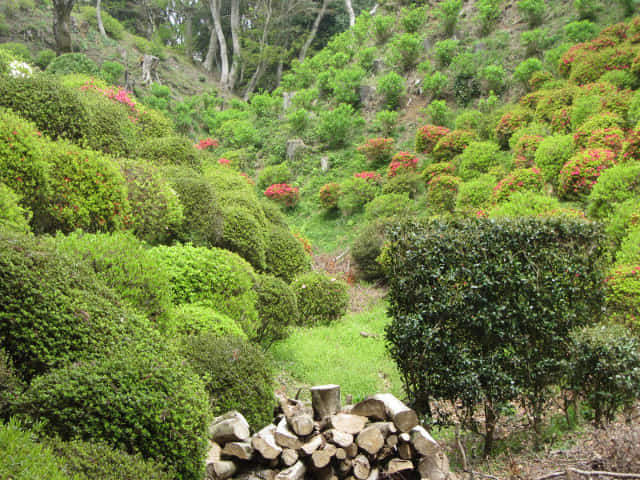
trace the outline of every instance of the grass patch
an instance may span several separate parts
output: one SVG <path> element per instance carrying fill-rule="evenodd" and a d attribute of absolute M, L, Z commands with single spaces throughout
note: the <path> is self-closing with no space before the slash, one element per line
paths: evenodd
<path fill-rule="evenodd" d="M 285 340 L 276 344 L 272 349 L 273 356 L 294 379 L 308 386 L 333 383 L 340 385 L 342 394 L 352 394 L 355 402 L 373 393 L 390 392 L 402 398 L 402 382 L 393 362 L 387 355 L 383 336 L 385 326 L 389 323 L 384 302 L 379 302 L 367 312 L 352 313 L 330 325 L 307 328 L 298 328 Z M 380 335 L 376 338 L 364 338 L 360 332 Z"/>

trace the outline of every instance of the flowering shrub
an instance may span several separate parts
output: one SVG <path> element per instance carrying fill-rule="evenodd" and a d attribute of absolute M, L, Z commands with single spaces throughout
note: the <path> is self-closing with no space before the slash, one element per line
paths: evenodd
<path fill-rule="evenodd" d="M 371 183 L 380 184 L 382 180 L 382 176 L 376 172 L 372 171 L 364 171 L 354 174 L 355 177 L 364 179 Z"/>
<path fill-rule="evenodd" d="M 455 173 L 455 169 L 454 165 L 450 162 L 440 162 L 431 164 L 424 168 L 422 172 L 422 177 L 426 184 L 434 177 L 440 175 L 452 175 Z"/>
<path fill-rule="evenodd" d="M 267 197 L 278 202 L 285 206 L 290 208 L 295 206 L 298 203 L 300 196 L 298 187 L 294 187 L 286 183 L 281 184 L 274 184 L 268 187 L 264 192 Z"/>
<path fill-rule="evenodd" d="M 229 167 L 231 166 L 231 162 L 229 159 L 225 158 L 221 158 L 219 159 L 218 160 L 218 164 L 222 166 Z"/>
<path fill-rule="evenodd" d="M 608 128 L 594 130 L 585 142 L 585 148 L 590 149 L 599 149 L 610 150 L 617 154 L 621 151 L 624 139 L 624 132 L 619 127 L 612 127 Z"/>
<path fill-rule="evenodd" d="M 553 80 L 553 74 L 545 70 L 541 70 L 533 73 L 529 79 L 529 86 L 530 90 L 534 91 L 538 90 L 543 87 L 545 83 Z"/>
<path fill-rule="evenodd" d="M 451 175 L 436 175 L 428 182 L 427 189 L 427 203 L 430 209 L 436 212 L 452 212 L 456 204 L 456 199 L 461 179 Z"/>
<path fill-rule="evenodd" d="M 620 161 L 623 162 L 635 161 L 640 160 L 640 129 L 636 128 L 629 133 L 626 139 L 623 143 L 620 157 Z"/>
<path fill-rule="evenodd" d="M 200 140 L 197 144 L 194 145 L 194 147 L 200 150 L 212 150 L 218 148 L 220 144 L 218 140 L 208 137 L 208 138 Z"/>
<path fill-rule="evenodd" d="M 550 122 L 551 126 L 553 132 L 561 134 L 568 133 L 571 131 L 571 108 L 562 108 L 557 110 L 552 113 Z"/>
<path fill-rule="evenodd" d="M 389 165 L 387 173 L 387 177 L 391 178 L 401 173 L 416 172 L 419 159 L 408 152 L 398 152 L 393 158 L 392 161 Z"/>
<path fill-rule="evenodd" d="M 449 128 L 432 125 L 427 125 L 418 129 L 416 136 L 415 148 L 417 152 L 428 154 L 432 153 L 432 152 L 439 140 L 450 132 Z"/>
<path fill-rule="evenodd" d="M 444 161 L 451 160 L 456 156 L 464 151 L 470 143 L 476 139 L 476 135 L 474 132 L 463 130 L 454 130 L 449 133 L 440 139 L 433 150 L 432 155 L 436 161 Z"/>
<path fill-rule="evenodd" d="M 111 87 L 101 88 L 94 83 L 96 82 L 92 79 L 84 84 L 80 89 L 81 91 L 85 91 L 89 90 L 97 92 L 114 101 L 127 106 L 130 111 L 130 120 L 135 123 L 138 120 L 139 114 L 138 108 L 135 100 L 131 98 L 131 92 L 119 87 Z"/>
<path fill-rule="evenodd" d="M 566 162 L 560 172 L 558 183 L 558 192 L 561 197 L 568 199 L 579 199 L 588 196 L 603 171 L 615 165 L 616 156 L 614 152 L 608 150 L 596 149 L 590 149 L 579 153 Z"/>
<path fill-rule="evenodd" d="M 255 181 L 247 174 L 243 172 L 239 172 L 240 176 L 244 178 L 246 180 L 249 185 L 255 185 Z"/>
<path fill-rule="evenodd" d="M 588 213 L 590 217 L 599 220 L 609 219 L 612 215 L 619 204 L 638 197 L 640 190 L 640 164 L 633 162 L 626 163 L 617 165 L 604 171 L 593 188 L 589 198 Z"/>
<path fill-rule="evenodd" d="M 531 112 L 523 108 L 518 108 L 504 114 L 500 119 L 495 129 L 495 134 L 498 141 L 502 148 L 507 148 L 509 144 L 509 140 L 514 132 L 522 127 L 526 126 L 530 122 L 532 117 Z"/>
<path fill-rule="evenodd" d="M 577 147 L 585 148 L 588 139 L 594 131 L 599 130 L 608 129 L 614 127 L 621 127 L 624 123 L 620 117 L 610 112 L 607 112 L 591 116 L 581 124 L 574 134 L 574 140 Z"/>
<path fill-rule="evenodd" d="M 17 60 L 15 60 L 9 63 L 8 75 L 13 78 L 27 78 L 32 76 L 33 71 L 29 64 L 25 62 L 21 62 Z"/>
<path fill-rule="evenodd" d="M 516 164 L 517 168 L 526 168 L 531 167 L 534 163 L 535 154 L 540 144 L 543 140 L 543 137 L 539 135 L 525 135 L 520 138 L 516 144 L 514 153 L 516 158 Z"/>
<path fill-rule="evenodd" d="M 367 139 L 364 144 L 357 147 L 357 150 L 366 156 L 370 164 L 374 166 L 378 166 L 388 162 L 391 158 L 394 141 L 392 138 L 385 138 L 379 137 L 377 138 Z"/>
<path fill-rule="evenodd" d="M 293 236 L 297 239 L 302 246 L 304 251 L 309 255 L 311 255 L 313 251 L 313 249 L 312 245 L 310 241 L 307 237 L 300 233 L 295 231 L 292 231 Z"/>
<path fill-rule="evenodd" d="M 337 183 L 330 183 L 326 184 L 320 188 L 319 193 L 320 202 L 323 207 L 328 210 L 333 210 L 337 209 L 338 205 L 338 201 L 340 196 L 340 185 Z"/>
<path fill-rule="evenodd" d="M 522 169 L 517 169 L 499 182 L 494 188 L 492 194 L 492 202 L 495 204 L 507 200 L 512 193 L 524 191 L 540 191 L 544 184 L 542 174 L 536 167 Z"/>

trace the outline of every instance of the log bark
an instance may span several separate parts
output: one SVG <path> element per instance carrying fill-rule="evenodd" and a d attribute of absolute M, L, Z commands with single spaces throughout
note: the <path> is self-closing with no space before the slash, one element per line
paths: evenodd
<path fill-rule="evenodd" d="M 351 412 L 353 414 L 364 416 L 371 419 L 383 421 L 388 419 L 387 418 L 386 410 L 384 402 L 372 397 L 370 397 L 357 403 L 353 408 Z"/>
<path fill-rule="evenodd" d="M 221 459 L 221 455 L 222 449 L 219 444 L 209 441 L 209 449 L 207 454 L 207 458 L 206 462 L 209 463 L 215 460 L 219 460 Z"/>
<path fill-rule="evenodd" d="M 413 454 L 412 447 L 410 443 L 402 443 L 397 446 L 397 450 L 399 458 L 407 460 L 411 460 L 413 458 Z"/>
<path fill-rule="evenodd" d="M 215 29 L 211 28 L 208 48 L 206 56 L 204 62 L 203 66 L 206 71 L 213 72 L 215 59 L 217 55 L 218 45 L 217 35 Z"/>
<path fill-rule="evenodd" d="M 370 474 L 367 480 L 378 480 L 380 473 L 379 474 L 379 469 L 375 468 L 373 469 L 372 469 Z"/>
<path fill-rule="evenodd" d="M 391 434 L 393 435 L 389 435 L 385 440 L 385 445 L 391 447 L 393 447 L 397 445 L 398 443 L 398 436 L 395 434 Z"/>
<path fill-rule="evenodd" d="M 318 469 L 324 468 L 330 463 L 332 459 L 335 455 L 337 450 L 336 447 L 330 444 L 327 444 L 323 447 L 313 452 L 311 456 L 311 460 L 314 467 Z"/>
<path fill-rule="evenodd" d="M 293 465 L 298 461 L 299 457 L 299 455 L 297 451 L 292 449 L 284 449 L 282 452 L 281 457 L 282 461 L 285 466 L 289 467 Z"/>
<path fill-rule="evenodd" d="M 396 473 L 413 469 L 413 463 L 408 460 L 399 459 L 395 458 L 390 460 L 387 466 L 386 475 L 392 475 Z"/>
<path fill-rule="evenodd" d="M 361 431 L 356 438 L 356 442 L 360 449 L 361 449 L 374 456 L 383 447 L 385 440 L 383 435 L 380 430 L 374 426 L 370 426 Z"/>
<path fill-rule="evenodd" d="M 447 480 L 449 469 L 449 465 L 446 456 L 442 453 L 425 457 L 418 463 L 418 471 L 420 474 L 421 478 L 428 478 L 431 480 Z"/>
<path fill-rule="evenodd" d="M 302 480 L 306 472 L 306 467 L 300 460 L 292 466 L 282 471 L 276 476 L 276 480 Z"/>
<path fill-rule="evenodd" d="M 318 480 L 338 480 L 339 477 L 337 476 L 335 471 L 332 466 L 328 466 L 314 471 L 313 477 Z"/>
<path fill-rule="evenodd" d="M 352 459 L 346 458 L 338 462 L 338 471 L 341 475 L 342 476 L 346 476 L 352 469 L 353 463 Z"/>
<path fill-rule="evenodd" d="M 313 432 L 314 428 L 314 423 L 313 418 L 309 415 L 303 414 L 292 417 L 288 419 L 288 423 L 292 430 L 299 436 L 305 437 L 309 435 Z"/>
<path fill-rule="evenodd" d="M 264 459 L 271 460 L 278 458 L 282 451 L 282 448 L 275 442 L 274 434 L 276 429 L 275 425 L 269 425 L 261 430 L 252 437 L 252 445 L 260 454 Z"/>
<path fill-rule="evenodd" d="M 354 458 L 357 456 L 358 452 L 358 447 L 356 443 L 353 443 L 353 444 L 346 448 L 345 448 L 348 458 Z"/>
<path fill-rule="evenodd" d="M 246 442 L 250 437 L 250 427 L 246 420 L 240 413 L 233 411 L 215 419 L 209 427 L 209 438 L 213 441 L 222 445 L 231 442 Z"/>
<path fill-rule="evenodd" d="M 360 480 L 366 480 L 369 476 L 371 469 L 370 463 L 366 456 L 362 455 L 358 455 L 353 461 L 353 473 L 354 477 Z"/>
<path fill-rule="evenodd" d="M 324 433 L 326 439 L 330 442 L 340 447 L 344 448 L 348 447 L 352 444 L 354 440 L 353 435 L 334 429 L 330 429 Z"/>
<path fill-rule="evenodd" d="M 362 431 L 364 427 L 368 422 L 367 417 L 352 414 L 340 413 L 330 417 L 330 423 L 334 429 L 354 435 Z"/>
<path fill-rule="evenodd" d="M 226 444 L 222 450 L 222 456 L 230 456 L 242 460 L 250 460 L 253 455 L 254 450 L 250 443 L 244 442 L 231 442 Z"/>
<path fill-rule="evenodd" d="M 340 385 L 324 385 L 322 386 L 316 386 L 311 388 L 312 404 L 314 415 L 317 420 L 321 420 L 328 416 L 336 414 L 340 409 Z"/>
<path fill-rule="evenodd" d="M 310 455 L 324 444 L 324 440 L 322 435 L 318 434 L 318 435 L 314 436 L 301 447 L 301 451 L 306 455 Z"/>
<path fill-rule="evenodd" d="M 291 449 L 296 450 L 300 449 L 303 445 L 301 440 L 292 432 L 288 428 L 286 417 L 283 417 L 278 424 L 275 431 L 274 436 L 276 443 L 282 447 Z"/>
<path fill-rule="evenodd" d="M 384 394 L 378 394 L 372 397 L 383 402 L 384 404 L 386 413 L 401 432 L 407 432 L 420 423 L 416 412 L 408 407 L 401 401 L 391 394 L 386 393 Z"/>
<path fill-rule="evenodd" d="M 214 480 L 225 480 L 232 477 L 236 473 L 237 469 L 236 465 L 233 461 L 217 460 L 219 461 L 214 461 L 206 465 L 206 469 L 208 477 Z"/>
<path fill-rule="evenodd" d="M 412 429 L 410 433 L 411 438 L 411 442 L 417 452 L 423 456 L 434 455 L 440 451 L 440 446 L 423 427 L 417 426 Z"/>

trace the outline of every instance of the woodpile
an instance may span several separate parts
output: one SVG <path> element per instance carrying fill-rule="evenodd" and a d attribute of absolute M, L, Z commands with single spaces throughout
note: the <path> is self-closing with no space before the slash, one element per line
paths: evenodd
<path fill-rule="evenodd" d="M 210 447 L 206 462 L 207 478 L 211 480 L 239 479 L 244 480 L 297 480 L 308 479 L 331 480 L 374 480 L 386 478 L 438 480 L 456 480 L 455 475 L 450 472 L 447 459 L 438 444 L 419 423 L 417 414 L 391 394 L 376 394 L 354 405 L 340 406 L 340 387 L 336 385 L 324 385 L 311 388 L 312 407 L 297 400 L 279 397 L 274 422 L 250 436 L 249 424 L 239 412 L 230 412 L 214 420 L 209 429 Z"/>

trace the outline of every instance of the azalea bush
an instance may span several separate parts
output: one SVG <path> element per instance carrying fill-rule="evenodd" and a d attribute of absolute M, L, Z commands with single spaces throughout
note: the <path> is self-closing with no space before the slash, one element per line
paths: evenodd
<path fill-rule="evenodd" d="M 605 280 L 606 284 L 606 300 L 607 310 L 613 319 L 621 323 L 630 325 L 635 329 L 640 328 L 640 264 L 633 264 L 631 265 L 616 265 L 610 269 Z"/>
<path fill-rule="evenodd" d="M 579 153 L 571 158 L 563 167 L 560 172 L 558 180 L 558 193 L 562 198 L 571 199 L 581 199 L 588 196 L 603 171 L 615 165 L 616 161 L 616 156 L 614 152 L 608 150 L 596 149 L 591 149 Z"/>
<path fill-rule="evenodd" d="M 623 143 L 620 158 L 621 163 L 640 160 L 640 129 L 636 128 L 629 133 Z"/>
<path fill-rule="evenodd" d="M 437 162 L 449 161 L 464 151 L 470 143 L 476 139 L 476 135 L 474 132 L 463 130 L 454 130 L 442 137 L 435 146 L 432 152 L 432 156 Z"/>
<path fill-rule="evenodd" d="M 539 146 L 544 138 L 539 135 L 523 135 L 517 142 L 515 146 L 514 152 L 516 159 L 516 166 L 519 168 L 526 168 L 530 167 L 534 164 L 535 154 Z"/>
<path fill-rule="evenodd" d="M 488 172 L 490 168 L 494 167 L 500 163 L 500 147 L 495 143 L 490 141 L 476 142 L 470 143 L 466 149 L 458 156 L 459 166 L 459 174 L 461 178 L 468 180 Z"/>
<path fill-rule="evenodd" d="M 354 177 L 363 179 L 370 183 L 379 184 L 382 182 L 382 176 L 378 173 L 374 171 L 363 171 L 354 174 Z"/>
<path fill-rule="evenodd" d="M 207 139 L 201 139 L 198 143 L 194 145 L 196 149 L 203 150 L 208 150 L 206 151 L 214 150 L 220 146 L 220 142 L 217 140 L 210 137 L 205 138 Z"/>
<path fill-rule="evenodd" d="M 417 130 L 415 144 L 416 151 L 426 154 L 431 154 L 439 140 L 450 132 L 449 128 L 433 125 L 425 125 Z"/>
<path fill-rule="evenodd" d="M 392 159 L 392 160 L 388 167 L 387 173 L 387 177 L 390 178 L 394 177 L 398 174 L 410 172 L 416 172 L 419 160 L 419 159 L 410 153 L 408 152 L 398 152 Z"/>
<path fill-rule="evenodd" d="M 427 183 L 427 204 L 429 208 L 435 212 L 441 213 L 446 212 L 452 212 L 456 204 L 456 199 L 461 178 L 450 175 L 436 175 Z"/>
<path fill-rule="evenodd" d="M 504 114 L 499 120 L 494 132 L 499 144 L 504 148 L 508 147 L 510 139 L 514 132 L 526 125 L 531 121 L 532 117 L 531 113 L 527 109 L 521 108 L 517 108 Z"/>
<path fill-rule="evenodd" d="M 493 189 L 492 198 L 493 203 L 498 203 L 508 199 L 513 192 L 530 191 L 536 192 L 541 190 L 544 184 L 541 171 L 535 167 L 530 168 L 523 168 L 517 169 L 501 180 L 498 183 Z"/>
<path fill-rule="evenodd" d="M 338 202 L 340 195 L 340 184 L 334 182 L 322 186 L 319 191 L 319 196 L 320 202 L 323 207 L 328 210 L 334 210 L 338 208 Z"/>
<path fill-rule="evenodd" d="M 456 170 L 454 165 L 450 162 L 441 162 L 428 165 L 424 168 L 421 175 L 426 184 L 434 177 L 438 175 L 453 175 Z"/>
<path fill-rule="evenodd" d="M 373 199 L 380 191 L 380 187 L 378 183 L 366 179 L 361 177 L 354 177 L 347 180 L 341 184 L 341 194 L 338 203 L 338 207 L 343 214 L 348 216 L 361 211 L 367 203 Z"/>
<path fill-rule="evenodd" d="M 558 176 L 564 164 L 572 157 L 575 152 L 575 147 L 572 135 L 553 135 L 545 137 L 539 144 L 534 157 L 534 163 L 542 172 L 545 182 L 550 183 L 555 186 L 557 186 Z"/>
<path fill-rule="evenodd" d="M 299 274 L 303 273 L 309 270 L 311 265 L 309 253 L 306 251 L 304 243 L 287 228 L 278 226 L 273 226 L 269 229 L 266 250 L 266 272 L 267 272 L 289 283 Z"/>
<path fill-rule="evenodd" d="M 308 326 L 326 324 L 343 316 L 347 310 L 349 298 L 347 284 L 343 281 L 320 272 L 310 272 L 297 277 L 291 286 L 296 296 L 300 317 L 300 324 Z"/>
<path fill-rule="evenodd" d="M 357 147 L 357 151 L 365 155 L 372 166 L 380 166 L 388 162 L 391 158 L 393 150 L 394 142 L 393 138 L 388 138 L 376 137 L 378 138 L 367 139 L 364 144 Z"/>
<path fill-rule="evenodd" d="M 264 194 L 269 198 L 288 208 L 296 206 L 300 199 L 300 195 L 298 187 L 294 187 L 287 183 L 282 183 L 280 184 L 275 184 L 271 185 L 265 190 Z"/>
<path fill-rule="evenodd" d="M 612 151 L 617 155 L 622 149 L 625 136 L 623 130 L 617 127 L 606 128 L 594 130 L 589 136 L 584 143 L 586 149 L 603 149 Z"/>

